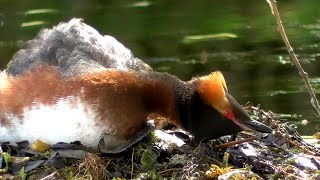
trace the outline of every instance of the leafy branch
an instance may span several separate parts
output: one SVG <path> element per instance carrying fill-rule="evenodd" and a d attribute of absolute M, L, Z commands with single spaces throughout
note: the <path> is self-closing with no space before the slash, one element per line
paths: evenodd
<path fill-rule="evenodd" d="M 293 63 L 296 67 L 298 69 L 299 73 L 303 79 L 306 87 L 311 98 L 311 103 L 313 107 L 314 107 L 320 117 L 320 107 L 318 101 L 310 83 L 308 76 L 308 75 L 303 69 L 291 45 L 287 37 L 285 30 L 283 26 L 279 12 L 277 7 L 276 0 L 266 0 L 269 5 L 271 9 L 272 14 L 275 16 L 277 22 L 278 28 L 278 30 L 286 46 L 288 52 Z"/>

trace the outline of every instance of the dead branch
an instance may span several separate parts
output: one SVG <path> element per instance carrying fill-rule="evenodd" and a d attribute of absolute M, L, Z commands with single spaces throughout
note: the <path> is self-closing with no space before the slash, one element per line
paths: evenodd
<path fill-rule="evenodd" d="M 246 142 L 252 141 L 257 139 L 257 137 L 250 137 L 245 139 L 239 140 L 238 140 L 226 143 L 219 145 L 215 145 L 214 148 L 217 149 L 225 149 L 231 146 L 239 144 Z"/>
<path fill-rule="evenodd" d="M 278 31 L 279 31 L 284 42 L 288 51 L 290 57 L 292 61 L 296 67 L 298 69 L 299 73 L 303 79 L 306 87 L 311 98 L 311 103 L 313 107 L 314 107 L 320 117 L 320 107 L 318 101 L 310 83 L 308 76 L 308 75 L 303 69 L 291 45 L 287 37 L 285 30 L 283 26 L 279 12 L 277 8 L 276 1 L 277 0 L 267 0 L 268 4 L 269 3 L 272 13 L 275 17 L 277 22 L 278 27 Z"/>

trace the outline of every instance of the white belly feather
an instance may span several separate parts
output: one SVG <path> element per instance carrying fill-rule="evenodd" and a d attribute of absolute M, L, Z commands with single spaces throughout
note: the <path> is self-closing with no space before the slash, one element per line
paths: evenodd
<path fill-rule="evenodd" d="M 1 126 L 0 124 L 0 142 L 5 142 L 10 141 L 17 142 L 27 140 L 31 143 L 38 139 L 51 145 L 60 142 L 64 142 L 68 143 L 76 141 L 80 141 L 84 145 L 96 149 L 102 134 L 111 130 L 105 124 L 103 126 L 96 121 L 96 114 L 82 103 L 79 99 L 72 97 L 68 97 L 57 101 L 55 105 L 45 105 L 40 103 L 34 102 L 31 108 L 25 108 L 21 119 L 13 114 L 6 114 L 11 125 Z"/>

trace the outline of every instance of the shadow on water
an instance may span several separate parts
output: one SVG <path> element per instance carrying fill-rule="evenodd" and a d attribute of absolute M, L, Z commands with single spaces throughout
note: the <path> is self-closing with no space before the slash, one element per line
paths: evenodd
<path fill-rule="evenodd" d="M 166 71 L 176 75 L 185 80 L 195 76 L 219 70 L 225 74 L 230 92 L 243 104 L 249 102 L 254 105 L 260 105 L 264 108 L 283 115 L 283 117 L 294 120 L 303 134 L 311 134 L 320 129 L 313 109 L 309 102 L 309 98 L 295 67 L 291 64 L 281 39 L 276 29 L 275 21 L 267 4 L 263 1 L 250 0 L 243 2 L 206 0 L 202 2 L 157 0 L 151 1 L 131 1 L 127 0 L 115 1 L 75 1 L 66 0 L 57 2 L 52 0 L 46 1 L 34 0 L 23 2 L 0 0 L 0 61 L 2 69 L 17 50 L 23 47 L 25 41 L 33 38 L 43 27 L 50 27 L 62 21 L 66 21 L 73 17 L 81 17 L 89 24 L 97 29 L 100 33 L 112 35 L 132 50 L 135 55 L 143 59 L 153 66 L 158 71 Z M 288 35 L 305 69 L 309 75 L 318 96 L 320 92 L 319 82 L 320 78 L 320 56 L 319 50 L 320 34 L 320 1 L 316 0 L 297 1 L 289 0 L 278 3 Z M 306 126 L 299 125 L 302 119 L 308 119 L 310 123 Z M 295 114 L 294 118 L 289 118 Z"/>

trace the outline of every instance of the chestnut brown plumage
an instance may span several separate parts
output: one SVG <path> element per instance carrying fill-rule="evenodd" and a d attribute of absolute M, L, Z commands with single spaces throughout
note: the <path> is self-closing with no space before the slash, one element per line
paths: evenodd
<path fill-rule="evenodd" d="M 5 71 L 1 73 L 0 80 L 0 141 L 20 141 L 27 140 L 32 143 L 38 139 L 49 144 L 64 142 L 81 141 L 86 147 L 98 148 L 104 152 L 120 152 L 141 138 L 145 133 L 147 117 L 151 114 L 156 114 L 165 118 L 171 123 L 191 132 L 197 141 L 207 138 L 214 138 L 224 135 L 235 133 L 241 130 L 255 130 L 268 133 L 272 131 L 269 127 L 251 119 L 238 102 L 229 94 L 223 75 L 219 72 L 214 72 L 206 76 L 195 78 L 189 81 L 185 82 L 172 75 L 165 73 L 153 72 L 151 67 L 139 59 L 133 56 L 132 52 L 111 36 L 102 36 L 96 30 L 77 19 L 73 19 L 66 23 L 61 23 L 55 27 L 41 31 L 36 38 L 28 42 L 26 47 L 16 53 Z"/>
<path fill-rule="evenodd" d="M 226 85 L 221 72 L 215 72 L 207 76 L 193 79 L 187 82 L 181 81 L 176 77 L 166 73 L 152 72 L 125 71 L 111 68 L 69 78 L 63 76 L 52 67 L 41 66 L 16 77 L 5 76 L 6 86 L 0 89 L 0 111 L 4 117 L 1 126 L 13 126 L 11 117 L 17 117 L 22 124 L 27 123 L 34 118 L 32 114 L 26 117 L 26 112 L 31 109 L 36 109 L 41 105 L 48 107 L 53 108 L 62 100 L 67 100 L 71 109 L 75 109 L 79 101 L 84 107 L 84 113 L 92 112 L 88 120 L 98 124 L 102 127 L 103 131 L 112 132 L 112 136 L 122 141 L 128 141 L 143 128 L 146 123 L 147 117 L 151 114 L 157 114 L 168 119 L 169 122 L 183 128 L 192 133 L 197 141 L 206 138 L 215 138 L 221 136 L 238 132 L 242 129 L 246 130 L 250 129 L 268 133 L 272 131 L 270 128 L 256 121 L 253 121 L 232 96 L 228 93 Z M 39 138 L 47 135 L 45 134 L 39 134 Z M 46 124 L 47 119 L 43 118 L 43 123 Z M 69 121 L 69 117 L 65 117 L 65 121 Z M 22 140 L 29 140 L 27 139 L 18 139 L 15 141 Z M 5 116 L 5 114 L 10 114 L 13 116 Z M 10 127 L 16 129 L 20 127 Z M 20 138 L 29 138 L 27 136 Z"/>

